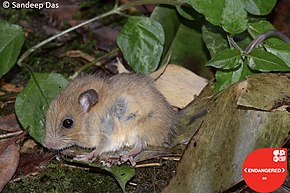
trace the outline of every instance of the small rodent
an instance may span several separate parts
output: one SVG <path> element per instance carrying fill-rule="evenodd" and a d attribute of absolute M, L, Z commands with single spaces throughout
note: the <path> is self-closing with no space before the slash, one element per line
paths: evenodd
<path fill-rule="evenodd" d="M 118 74 L 111 77 L 103 77 L 99 75 L 83 75 L 75 79 L 68 84 L 52 102 L 46 114 L 46 126 L 44 138 L 44 146 L 50 149 L 63 150 L 73 146 L 84 148 L 94 149 L 91 153 L 83 155 L 77 155 L 75 159 L 85 161 L 93 161 L 103 153 L 120 150 L 125 147 L 132 149 L 127 153 L 123 155 L 116 161 L 109 160 L 107 165 L 118 164 L 130 161 L 133 166 L 135 157 L 148 145 L 155 146 L 170 146 L 175 133 L 175 126 L 176 114 L 170 105 L 155 87 L 154 82 L 151 78 L 140 74 L 129 74 Z"/>

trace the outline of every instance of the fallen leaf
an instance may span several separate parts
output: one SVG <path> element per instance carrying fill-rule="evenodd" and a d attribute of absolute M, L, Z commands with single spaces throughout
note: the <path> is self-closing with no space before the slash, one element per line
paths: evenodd
<path fill-rule="evenodd" d="M 33 173 L 37 173 L 41 168 L 41 166 L 46 165 L 55 155 L 56 154 L 52 153 L 43 152 L 40 151 L 32 154 L 29 154 L 25 153 L 21 154 L 21 157 L 17 171 L 15 173 L 15 177 L 13 178 L 16 178 L 21 175 L 21 176 L 25 176 Z"/>
<path fill-rule="evenodd" d="M 20 148 L 18 144 L 13 143 L 9 145 L 8 145 L 6 149 L 0 154 L 0 191 L 2 191 L 4 187 L 10 180 L 14 174 L 16 170 L 19 163 L 20 154 L 19 151 Z"/>
<path fill-rule="evenodd" d="M 49 22 L 50 22 L 52 26 L 62 26 L 66 23 L 74 23 L 75 21 L 73 18 L 73 16 L 80 12 L 80 1 L 73 0 L 70 0 L 66 1 L 58 1 L 58 6 L 60 7 L 53 9 L 54 8 L 48 9 L 42 9 L 41 12 L 49 18 Z"/>
<path fill-rule="evenodd" d="M 130 73 L 125 67 L 122 63 L 118 57 L 117 60 L 117 61 L 115 65 L 117 68 L 118 73 Z"/>
<path fill-rule="evenodd" d="M 14 143 L 16 143 L 14 142 L 18 139 L 16 137 L 12 137 L 14 138 L 4 139 L 0 140 L 0 155 L 6 150 L 8 146 Z"/>
<path fill-rule="evenodd" d="M 88 25 L 87 30 L 92 34 L 93 34 L 95 40 L 96 40 L 98 48 L 105 51 L 109 51 L 117 47 L 117 38 L 120 32 L 121 27 L 116 27 L 106 26 L 101 23 L 96 21 L 97 22 L 93 22 Z"/>
<path fill-rule="evenodd" d="M 199 96 L 200 100 L 195 102 L 190 105 L 183 111 L 180 126 L 181 129 L 192 129 L 194 135 L 187 147 L 177 168 L 176 174 L 171 180 L 169 185 L 165 188 L 164 193 L 175 192 L 222 192 L 230 188 L 242 180 L 242 164 L 247 155 L 258 148 L 281 147 L 289 137 L 290 116 L 288 110 L 281 110 L 277 111 L 265 110 L 275 106 L 275 101 L 285 98 L 290 97 L 290 80 L 286 74 L 269 74 L 263 73 L 258 75 L 248 76 L 245 81 L 239 82 L 212 96 Z M 208 112 L 196 121 L 193 114 L 203 108 Z M 286 103 L 289 109 L 290 104 Z M 271 99 L 266 96 L 272 97 Z"/>
<path fill-rule="evenodd" d="M 21 131 L 21 129 L 16 117 L 16 116 L 14 113 L 3 117 L 0 117 L 0 130 L 11 132 L 14 132 Z"/>
<path fill-rule="evenodd" d="M 6 83 L 2 85 L 1 88 L 1 89 L 6 91 L 9 92 L 14 92 L 18 93 L 22 91 L 23 90 L 23 86 L 18 86 L 14 84 L 8 83 Z"/>

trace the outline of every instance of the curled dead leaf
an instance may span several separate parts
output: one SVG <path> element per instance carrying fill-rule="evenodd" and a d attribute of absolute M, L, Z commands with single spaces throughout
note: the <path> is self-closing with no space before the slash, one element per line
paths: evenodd
<path fill-rule="evenodd" d="M 10 180 L 13 176 L 18 166 L 19 162 L 20 154 L 19 150 L 20 148 L 18 144 L 14 143 L 13 143 L 9 145 L 5 149 L 0 156 L 0 191 L 2 191 L 5 186 Z"/>
<path fill-rule="evenodd" d="M 271 110 L 276 101 L 283 99 L 288 99 L 290 95 L 290 80 L 286 74 L 268 74 L 264 73 L 247 77 L 245 81 L 237 83 L 214 95 L 210 96 L 207 95 L 199 96 L 197 101 L 196 101 L 183 110 L 180 123 L 180 128 L 184 130 L 191 130 L 194 135 L 191 139 L 187 147 L 177 168 L 176 175 L 171 179 L 170 183 L 163 192 L 165 193 L 174 192 L 222 192 L 230 188 L 242 180 L 242 164 L 247 155 L 259 148 L 281 147 L 289 137 L 290 113 L 284 110 L 276 111 Z M 206 110 L 206 113 L 196 119 L 195 113 L 202 109 Z M 284 102 L 280 103 L 290 108 L 290 103 Z"/>

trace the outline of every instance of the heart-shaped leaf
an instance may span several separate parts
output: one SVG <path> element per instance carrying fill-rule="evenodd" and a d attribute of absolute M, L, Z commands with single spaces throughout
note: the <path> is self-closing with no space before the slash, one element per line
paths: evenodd
<path fill-rule="evenodd" d="M 76 163 L 87 166 L 98 168 L 106 171 L 110 173 L 117 181 L 122 189 L 123 192 L 127 192 L 125 190 L 125 186 L 130 179 L 135 175 L 135 169 L 132 167 L 128 165 L 124 164 L 119 166 L 115 165 L 114 165 L 111 167 L 106 167 L 101 164 L 93 163 L 93 162 L 91 163 L 81 162 L 69 159 L 64 159 L 67 161 L 72 163 Z"/>
<path fill-rule="evenodd" d="M 24 128 L 29 128 L 29 133 L 34 139 L 40 143 L 42 143 L 45 124 L 45 114 L 47 109 L 49 105 L 52 100 L 68 82 L 63 76 L 59 74 L 39 73 L 34 73 L 25 88 L 17 97 L 15 105 L 15 111 L 18 118 L 20 122 Z"/>
<path fill-rule="evenodd" d="M 209 61 L 208 60 L 207 66 L 212 66 L 212 67 L 224 69 L 224 70 L 237 68 L 240 64 L 241 61 L 240 54 L 239 50 L 235 49 L 227 49 L 225 50 L 220 52 L 216 55 Z"/>
<path fill-rule="evenodd" d="M 11 24 L 8 23 L 0 20 L 0 77 L 2 76 L 10 70 L 15 63 L 19 54 L 21 50 L 21 48 L 24 42 L 24 34 L 23 30 L 20 26 Z"/>
<path fill-rule="evenodd" d="M 220 26 L 222 15 L 223 9 L 225 5 L 225 0 L 186 0 L 188 4 L 190 4 L 195 10 L 204 15 L 206 20 L 215 25 Z"/>
<path fill-rule="evenodd" d="M 246 30 L 247 28 L 248 21 L 247 18 L 247 13 L 245 9 L 244 2 L 239 0 L 226 0 L 225 6 L 223 10 L 222 19 L 221 23 L 223 29 L 233 35 L 238 34 Z"/>
<path fill-rule="evenodd" d="M 156 21 L 146 17 L 140 17 L 134 16 L 129 18 L 127 22 L 124 26 L 117 40 L 118 45 L 122 51 L 125 58 L 128 63 L 133 69 L 134 71 L 146 74 L 148 74 L 156 70 L 158 67 L 162 53 L 164 44 L 164 32 L 161 24 Z"/>

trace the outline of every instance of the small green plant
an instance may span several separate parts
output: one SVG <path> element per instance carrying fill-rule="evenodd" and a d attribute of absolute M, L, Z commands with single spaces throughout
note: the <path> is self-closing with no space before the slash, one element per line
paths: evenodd
<path fill-rule="evenodd" d="M 173 47 L 166 48 L 166 44 L 175 45 L 174 38 L 179 38 L 179 44 L 192 38 L 199 44 L 198 38 L 193 33 L 198 32 L 210 53 L 211 58 L 206 65 L 217 68 L 216 75 L 215 90 L 219 91 L 231 84 L 244 79 L 248 75 L 263 72 L 281 72 L 290 71 L 290 45 L 282 41 L 290 42 L 288 38 L 282 34 L 270 30 L 275 30 L 271 23 L 260 17 L 270 13 L 276 2 L 275 0 L 266 1 L 267 3 L 258 1 L 226 0 L 211 1 L 193 0 L 187 0 L 185 5 L 176 7 L 179 13 L 169 13 L 168 18 L 172 17 L 172 14 L 178 15 L 194 21 L 185 23 L 180 19 L 177 21 L 172 20 L 171 25 L 178 25 L 180 30 L 182 24 L 188 27 L 202 23 L 200 34 L 198 30 L 191 30 L 191 34 L 182 33 L 183 37 L 180 38 L 180 31 L 175 32 L 173 40 L 168 38 L 172 33 L 171 26 L 168 26 L 166 19 L 154 16 L 164 14 L 166 8 L 162 9 L 156 8 L 151 17 L 151 23 L 148 17 L 137 18 L 138 20 L 129 19 L 127 23 L 124 27 L 118 39 L 118 44 L 130 66 L 136 71 L 144 73 L 149 73 L 156 70 L 157 67 L 163 64 L 164 57 L 171 53 L 170 63 L 174 63 L 178 55 Z M 202 43 L 197 47 L 191 46 L 192 52 L 200 52 L 199 57 L 204 59 Z M 164 30 L 160 32 L 153 33 L 155 26 L 159 23 L 162 25 Z M 159 44 L 164 41 L 164 46 L 157 46 L 157 40 Z M 151 49 L 151 55 L 147 53 Z M 200 14 L 204 16 L 203 20 Z"/>

